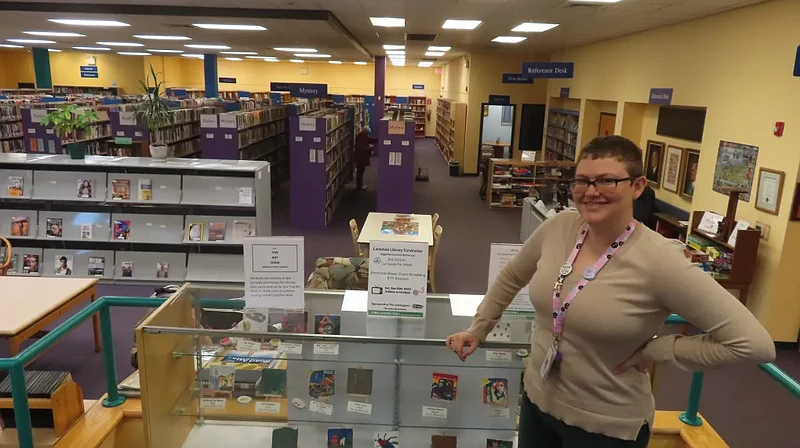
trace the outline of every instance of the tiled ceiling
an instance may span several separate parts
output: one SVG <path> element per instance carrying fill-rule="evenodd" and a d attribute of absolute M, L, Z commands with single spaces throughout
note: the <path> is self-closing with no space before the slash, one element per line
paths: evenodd
<path fill-rule="evenodd" d="M 409 65 L 425 58 L 440 63 L 472 51 L 519 51 L 541 54 L 717 13 L 727 10 L 758 3 L 765 0 L 623 0 L 616 4 L 577 6 L 568 0 L 186 0 L 117 0 L 112 4 L 105 2 L 28 0 L 16 3 L 0 1 L 0 40 L 23 37 L 22 30 L 77 31 L 88 35 L 83 38 L 56 38 L 58 44 L 51 47 L 67 49 L 75 45 L 92 45 L 96 42 L 109 40 L 134 41 L 133 34 L 181 34 L 192 38 L 194 43 L 228 44 L 235 51 L 255 51 L 261 55 L 288 58 L 288 54 L 273 51 L 274 47 L 288 46 L 311 47 L 332 55 L 332 59 L 346 61 L 368 60 L 370 55 L 384 55 L 383 44 L 403 44 L 409 34 L 431 34 L 432 41 L 409 41 L 406 51 Z M 331 11 L 331 20 L 295 20 L 260 18 L 243 13 L 237 18 L 224 18 L 201 8 L 249 8 L 261 10 L 278 10 Z M 125 21 L 133 26 L 125 28 L 80 28 L 51 24 L 46 20 L 55 17 L 86 18 L 105 18 Z M 205 31 L 190 26 L 197 22 L 261 24 L 269 30 L 254 32 Z M 525 21 L 557 23 L 558 27 L 543 33 L 511 33 L 512 28 Z M 482 24 L 474 30 L 445 30 L 440 27 L 446 19 L 465 19 L 482 20 Z M 369 17 L 400 17 L 406 20 L 405 28 L 375 28 L 370 22 Z M 131 15 L 120 9 L 133 5 L 145 6 L 137 12 L 157 14 L 168 6 L 185 7 L 184 13 L 167 15 Z M 89 14 L 65 11 L 89 3 L 101 5 L 113 14 Z M 423 55 L 429 45 L 450 46 L 454 48 L 441 58 L 428 58 Z M 520 44 L 502 44 L 490 42 L 498 35 L 520 35 L 528 38 Z M 149 42 L 149 48 L 182 48 L 182 42 Z"/>

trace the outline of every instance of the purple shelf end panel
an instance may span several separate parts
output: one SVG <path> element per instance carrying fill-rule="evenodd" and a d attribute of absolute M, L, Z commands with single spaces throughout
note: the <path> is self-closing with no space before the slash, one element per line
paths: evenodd
<path fill-rule="evenodd" d="M 31 153 L 65 154 L 64 149 L 62 145 L 61 140 L 55 133 L 52 127 L 41 125 L 41 120 L 47 113 L 47 109 L 36 109 L 24 108 L 21 110 L 25 151 Z"/>
<path fill-rule="evenodd" d="M 415 141 L 415 121 L 400 121 L 378 120 L 378 207 L 377 211 L 389 213 L 412 213 L 415 176 L 415 159 L 414 155 Z"/>
<path fill-rule="evenodd" d="M 290 220 L 292 228 L 300 230 L 312 230 L 323 229 L 327 226 L 325 220 L 327 176 L 325 155 L 327 130 L 325 118 L 293 116 L 289 118 L 290 178 Z"/>

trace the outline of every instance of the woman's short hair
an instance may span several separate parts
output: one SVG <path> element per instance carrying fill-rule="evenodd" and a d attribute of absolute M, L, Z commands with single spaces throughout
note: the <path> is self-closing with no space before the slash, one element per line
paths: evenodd
<path fill-rule="evenodd" d="M 644 175 L 643 164 L 643 154 L 641 149 L 632 141 L 622 136 L 614 135 L 608 136 L 596 137 L 584 146 L 578 158 L 578 162 L 584 159 L 614 158 L 625 165 L 626 170 L 631 177 L 636 178 L 640 177 Z"/>
<path fill-rule="evenodd" d="M 371 128 L 367 126 L 366 126 L 361 129 L 362 134 L 364 132 L 366 132 L 367 134 L 371 133 Z"/>

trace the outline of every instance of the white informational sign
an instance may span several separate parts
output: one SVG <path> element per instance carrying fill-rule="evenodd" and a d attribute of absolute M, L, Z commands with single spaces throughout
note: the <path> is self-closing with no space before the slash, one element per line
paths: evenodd
<path fill-rule="evenodd" d="M 248 308 L 274 308 L 303 309 L 305 280 L 304 273 L 304 237 L 249 237 L 243 239 L 244 252 L 245 296 L 246 303 Z"/>
<path fill-rule="evenodd" d="M 209 114 L 201 114 L 201 128 L 218 128 L 217 115 Z"/>
<path fill-rule="evenodd" d="M 490 254 L 488 282 L 490 288 L 495 279 L 507 264 L 522 248 L 522 244 L 511 244 L 491 243 Z M 533 306 L 530 300 L 527 284 L 515 297 L 507 308 L 504 314 L 529 315 L 535 314 Z"/>
<path fill-rule="evenodd" d="M 256 402 L 255 407 L 255 413 L 269 413 L 276 414 L 280 413 L 281 406 L 281 402 Z"/>
<path fill-rule="evenodd" d="M 333 405 L 325 403 L 315 401 L 311 401 L 309 407 L 309 411 L 329 416 L 332 415 L 333 409 Z"/>
<path fill-rule="evenodd" d="M 220 128 L 237 129 L 237 123 L 236 116 L 232 114 L 219 114 L 219 124 Z"/>
<path fill-rule="evenodd" d="M 389 166 L 394 166 L 395 164 L 395 152 L 389 152 Z"/>
<path fill-rule="evenodd" d="M 423 406 L 422 412 L 422 416 L 428 418 L 437 418 L 446 419 L 447 417 L 448 409 L 446 408 L 439 407 Z"/>
<path fill-rule="evenodd" d="M 239 195 L 239 205 L 253 205 L 253 191 L 252 187 L 241 187 L 238 189 Z"/>
<path fill-rule="evenodd" d="M 312 117 L 299 117 L 299 132 L 316 132 L 317 128 L 317 123 L 316 118 Z"/>
<path fill-rule="evenodd" d="M 713 212 L 705 211 L 702 217 L 700 223 L 697 228 L 702 231 L 712 235 L 716 235 L 718 228 L 718 224 L 722 221 L 724 217 L 720 215 Z"/>
<path fill-rule="evenodd" d="M 352 401 L 348 401 L 347 412 L 356 413 L 366 415 L 372 415 L 372 404 Z"/>
<path fill-rule="evenodd" d="M 399 135 L 405 134 L 406 125 L 405 121 L 388 121 L 388 134 Z"/>
<path fill-rule="evenodd" d="M 729 245 L 734 246 L 736 245 L 737 238 L 739 230 L 746 230 L 751 226 L 748 222 L 743 220 L 739 220 L 733 229 L 729 237 L 728 242 Z"/>
<path fill-rule="evenodd" d="M 47 115 L 47 110 L 45 109 L 37 109 L 33 108 L 35 109 L 30 109 L 31 113 L 31 121 L 34 123 L 41 123 L 42 119 Z"/>
<path fill-rule="evenodd" d="M 321 163 L 319 164 L 325 163 L 324 155 L 324 151 L 325 150 L 319 149 L 317 151 L 317 163 Z"/>
<path fill-rule="evenodd" d="M 133 126 L 137 125 L 136 113 L 132 111 L 119 111 L 119 117 L 120 125 L 125 126 Z"/>
<path fill-rule="evenodd" d="M 225 409 L 226 405 L 226 398 L 202 398 L 201 407 L 208 409 Z"/>
<path fill-rule="evenodd" d="M 339 356 L 339 343 L 314 343 L 314 355 L 326 355 Z"/>
<path fill-rule="evenodd" d="M 428 244 L 421 242 L 396 242 L 378 241 L 372 240 L 370 244 L 370 270 L 368 294 L 368 315 L 375 315 L 403 317 L 425 318 L 426 308 L 428 257 Z"/>

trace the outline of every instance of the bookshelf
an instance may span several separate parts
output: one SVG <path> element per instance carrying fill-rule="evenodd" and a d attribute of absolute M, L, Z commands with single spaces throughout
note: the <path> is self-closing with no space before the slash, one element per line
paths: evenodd
<path fill-rule="evenodd" d="M 377 211 L 389 213 L 413 213 L 413 206 L 414 188 L 416 167 L 414 154 L 415 142 L 415 124 L 413 119 L 399 120 L 392 120 L 382 119 L 378 123 L 377 135 L 378 139 L 377 148 L 378 160 Z"/>
<path fill-rule="evenodd" d="M 487 201 L 491 209 L 518 209 L 522 207 L 524 199 L 528 197 L 535 197 L 540 198 L 547 203 L 551 203 L 561 187 L 562 194 L 567 185 L 566 182 L 574 176 L 575 163 L 568 161 L 524 161 L 512 159 L 490 158 L 489 163 L 489 175 Z"/>
<path fill-rule="evenodd" d="M 14 100 L 0 100 L 0 152 L 4 153 L 15 152 L 24 152 L 23 131 L 20 107 Z"/>
<path fill-rule="evenodd" d="M 422 138 L 426 136 L 426 121 L 427 97 L 423 97 L 413 96 L 409 98 L 409 105 L 411 106 L 415 123 L 415 130 L 414 135 L 418 138 Z"/>
<path fill-rule="evenodd" d="M 549 111 L 547 127 L 547 135 L 545 147 L 547 160 L 575 160 L 578 133 L 579 113 L 578 111 L 562 109 L 555 109 L 551 108 Z"/>
<path fill-rule="evenodd" d="M 437 99 L 437 107 L 436 134 L 435 141 L 439 150 L 446 161 L 457 161 L 463 163 L 464 159 L 467 115 L 467 104 L 455 102 L 444 98 Z"/>
<path fill-rule="evenodd" d="M 230 112 L 217 115 L 209 114 L 200 115 L 202 157 L 232 160 L 264 160 L 287 145 L 286 128 L 286 109 L 282 107 L 267 107 L 250 111 Z"/>
<path fill-rule="evenodd" d="M 54 86 L 52 90 L 54 94 L 61 95 L 90 95 L 108 97 L 113 97 L 120 96 L 123 90 L 116 87 L 102 87 L 80 86 L 68 86 L 62 85 L 60 86 Z"/>
<path fill-rule="evenodd" d="M 101 108 L 95 107 L 98 117 L 88 128 L 73 133 L 69 135 L 56 135 L 51 126 L 42 126 L 41 121 L 48 111 L 53 109 L 52 105 L 44 104 L 39 107 L 21 108 L 22 125 L 24 132 L 25 151 L 31 153 L 66 154 L 66 150 L 64 146 L 70 143 L 86 143 L 86 154 L 100 154 L 104 153 L 103 142 L 111 137 L 111 124 L 108 113 L 107 107 Z"/>

